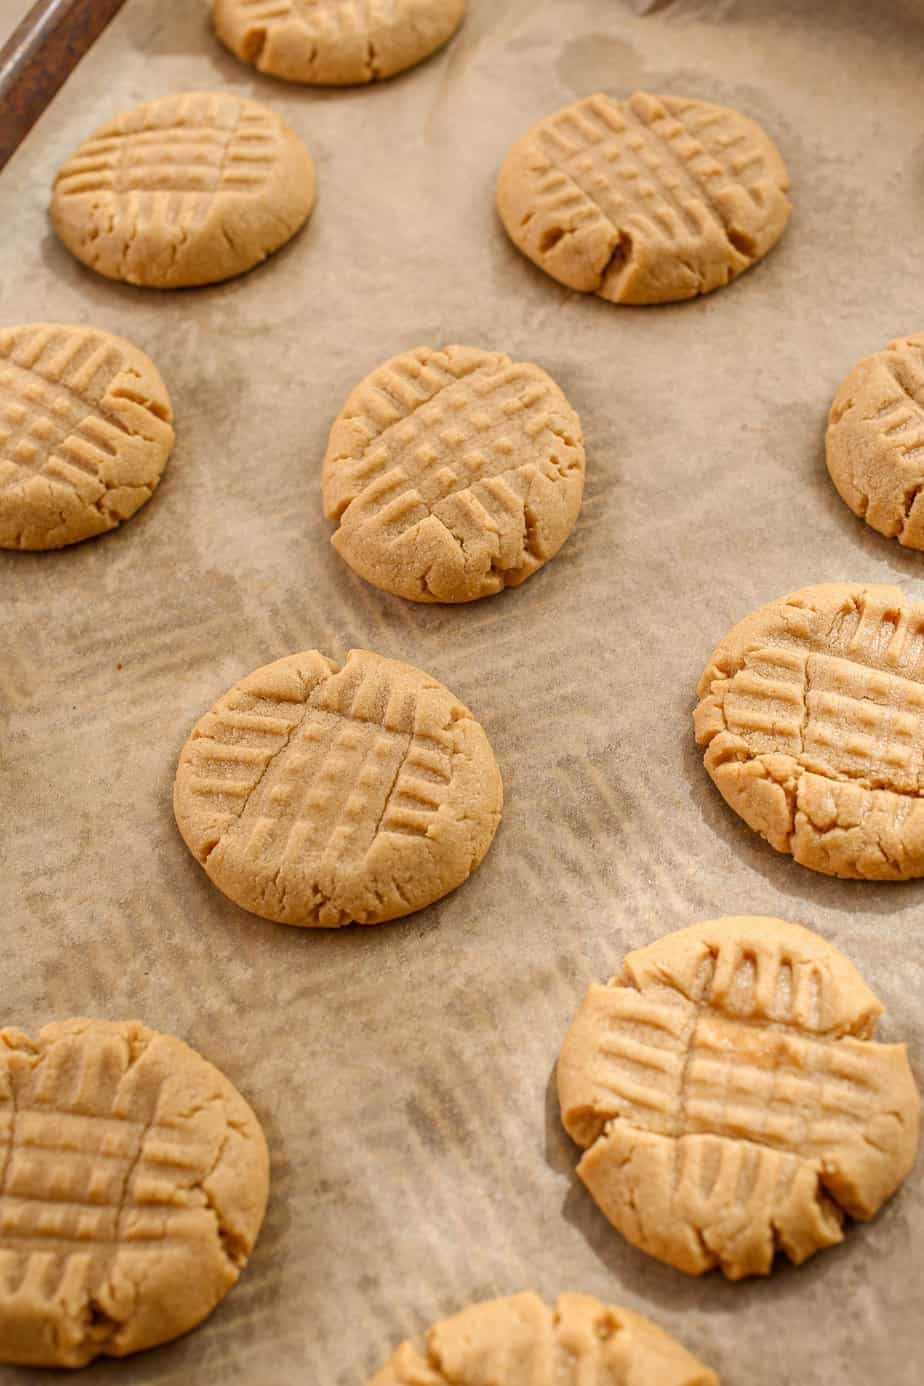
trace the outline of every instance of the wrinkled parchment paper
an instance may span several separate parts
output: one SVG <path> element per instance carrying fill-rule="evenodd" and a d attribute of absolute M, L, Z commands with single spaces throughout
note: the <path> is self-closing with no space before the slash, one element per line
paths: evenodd
<path fill-rule="evenodd" d="M 266 1226 L 246 1276 L 212 1319 L 183 1342 L 88 1374 L 99 1386 L 360 1386 L 400 1339 L 472 1301 L 532 1286 L 549 1297 L 575 1289 L 645 1312 L 720 1370 L 724 1386 L 920 1386 L 924 1215 L 920 1168 L 872 1226 L 853 1228 L 845 1245 L 766 1282 L 693 1281 L 634 1252 L 609 1228 L 578 1183 L 551 1084 L 557 1048 L 587 985 L 612 974 L 625 950 L 700 919 L 731 912 L 767 913 L 811 924 L 848 952 L 889 1007 L 883 1035 L 906 1040 L 924 1081 L 924 885 L 841 884 L 806 871 L 764 845 L 723 804 L 707 779 L 689 729 L 695 681 L 717 639 L 749 609 L 807 583 L 843 579 L 895 582 L 924 597 L 924 559 L 875 534 L 850 514 L 830 486 L 821 455 L 827 403 L 856 358 L 924 325 L 921 273 L 924 142 L 920 95 L 924 8 L 910 0 L 749 0 L 659 5 L 645 16 L 628 0 L 472 0 L 465 30 L 435 61 L 375 90 L 309 91 L 258 77 L 213 41 L 201 0 L 129 0 L 0 178 L 0 320 L 90 322 L 130 337 L 159 363 L 175 402 L 179 446 L 157 496 L 120 533 L 53 555 L 0 554 L 0 914 L 5 932 L 1 1018 L 27 1028 L 70 1014 L 134 1018 L 182 1036 L 225 1070 L 258 1110 L 273 1150 L 273 1192 Z M 288 652 L 316 646 L 336 657 L 363 645 L 428 669 L 468 703 L 490 733 L 507 783 L 506 821 L 476 878 L 441 904 L 392 927 L 304 933 L 246 916 L 213 889 L 176 834 L 169 803 L 175 760 L 192 723 L 239 676 Z M 400 349 L 451 341 L 498 348 L 543 364 L 563 386 L 584 421 L 590 466 L 584 515 L 562 555 L 520 590 L 467 607 L 417 607 L 372 590 L 336 558 L 320 508 L 319 473 L 328 427 L 350 388 L 371 368 Z M 621 309 L 567 292 L 516 254 L 493 217 L 493 181 L 506 149 L 535 119 L 596 88 L 621 96 L 640 86 L 736 105 L 767 125 L 791 165 L 796 211 L 781 247 L 732 287 L 699 302 L 657 309 Z M 319 165 L 320 201 L 307 231 L 255 273 L 218 288 L 160 295 L 110 283 L 79 267 L 55 241 L 45 217 L 53 171 L 81 138 L 118 109 L 165 92 L 223 85 L 272 104 L 303 134 Z M 34 1373 L 0 1367 L 2 1386 L 35 1382 Z"/>

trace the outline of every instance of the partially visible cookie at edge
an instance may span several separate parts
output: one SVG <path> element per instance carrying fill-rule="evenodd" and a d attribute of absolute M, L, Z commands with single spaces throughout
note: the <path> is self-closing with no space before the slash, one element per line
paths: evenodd
<path fill-rule="evenodd" d="M 800 926 L 767 917 L 729 917 L 686 928 L 625 956 L 620 972 L 608 984 L 591 986 L 563 1045 L 556 1074 L 563 1124 L 584 1152 L 577 1171 L 605 1216 L 633 1246 L 688 1274 L 699 1275 L 717 1267 L 730 1279 L 769 1274 L 780 1251 L 796 1264 L 844 1239 L 844 1216 L 870 1220 L 899 1187 L 913 1167 L 919 1138 L 920 1101 L 904 1045 L 875 1042 L 875 1026 L 883 1007 L 847 958 L 820 936 Z"/>
<path fill-rule="evenodd" d="M 775 849 L 816 871 L 843 878 L 884 881 L 907 880 L 924 875 L 924 609 L 896 586 L 833 582 L 805 588 L 761 608 L 740 620 L 716 647 L 699 681 L 694 727 L 707 772 L 728 804 Z"/>
<path fill-rule="evenodd" d="M 417 602 L 465 603 L 522 583 L 558 553 L 577 521 L 583 496 L 586 463 L 580 421 L 556 382 L 536 364 L 516 363 L 502 353 L 456 345 L 437 350 L 426 346 L 390 359 L 354 389 L 333 426 L 323 466 L 324 514 L 339 525 L 331 541 L 353 571 L 383 590 Z"/>
<path fill-rule="evenodd" d="M 101 275 L 135 285 L 162 289 L 199 286 L 222 281 L 250 270 L 291 239 L 309 217 L 316 198 L 313 160 L 297 134 L 271 109 L 227 91 L 172 94 L 139 106 L 100 126 L 59 170 L 53 188 L 50 217 L 57 235 L 76 258 Z"/>
<path fill-rule="evenodd" d="M 482 862 L 500 823 L 503 795 L 501 778 L 487 735 L 468 710 L 437 680 L 406 664 L 357 649 L 341 667 L 315 650 L 290 656 L 256 671 L 236 685 L 198 722 L 182 752 L 176 776 L 174 806 L 179 832 L 214 884 L 235 903 L 263 918 L 302 927 L 338 927 L 352 923 L 377 924 L 421 910 L 462 884 Z"/>
<path fill-rule="evenodd" d="M 423 1345 L 405 1342 L 367 1386 L 488 1386 L 550 1386 L 551 1381 L 584 1382 L 598 1386 L 623 1386 L 633 1382 L 643 1386 L 719 1386 L 718 1376 L 650 1320 L 621 1307 L 609 1306 L 587 1295 L 562 1294 L 553 1309 L 530 1291 L 502 1299 L 475 1304 L 430 1329 Z"/>
<path fill-rule="evenodd" d="M 122 338 L 89 326 L 37 323 L 0 329 L 0 549 L 54 550 L 108 532 L 127 520 L 148 500 L 159 482 L 174 444 L 171 401 L 157 368 L 143 352 Z"/>
<path fill-rule="evenodd" d="M 501 220 L 515 245 L 550 276 L 573 290 L 595 293 L 616 304 L 652 304 L 688 299 L 724 286 L 767 254 L 783 234 L 790 212 L 788 172 L 779 151 L 760 125 L 734 110 L 690 98 L 637 93 L 624 102 L 597 93 L 543 120 L 510 150 L 499 176 L 497 199 Z"/>
<path fill-rule="evenodd" d="M 831 406 L 826 441 L 826 464 L 836 489 L 851 510 L 874 529 L 908 547 L 924 551 L 924 332 L 891 341 L 886 349 L 860 360 L 840 387 Z"/>
<path fill-rule="evenodd" d="M 222 1073 L 180 1040 L 134 1023 L 76 1019 L 45 1026 L 34 1039 L 13 1028 L 0 1031 L 0 1138 L 3 1184 L 0 1196 L 0 1362 L 43 1367 L 81 1367 L 101 1356 L 122 1357 L 169 1341 L 189 1331 L 209 1315 L 238 1279 L 257 1240 L 268 1196 L 269 1160 L 265 1139 L 253 1111 Z"/>
<path fill-rule="evenodd" d="M 465 0 L 367 0 L 361 5 L 349 0 L 212 0 L 213 23 L 218 37 L 235 56 L 264 73 L 298 83 L 322 85 L 365 84 L 388 78 L 421 62 L 449 41 L 461 25 L 465 12 Z"/>

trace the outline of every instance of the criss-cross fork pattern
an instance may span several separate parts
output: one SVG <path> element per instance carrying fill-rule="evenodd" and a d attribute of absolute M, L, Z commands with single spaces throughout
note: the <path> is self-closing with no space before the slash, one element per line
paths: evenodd
<path fill-rule="evenodd" d="M 137 203 L 138 218 L 162 216 L 169 221 L 195 214 L 200 221 L 206 218 L 215 197 L 221 193 L 258 194 L 265 188 L 278 156 L 278 133 L 269 115 L 257 107 L 221 93 L 205 96 L 191 95 L 153 103 L 130 113 L 93 135 L 61 170 L 55 187 L 62 197 L 107 196 L 117 203 L 148 193 L 148 200 Z"/>
<path fill-rule="evenodd" d="M 605 221 L 611 230 L 624 226 L 642 230 L 648 238 L 674 248 L 679 240 L 701 237 L 710 222 L 731 244 L 734 252 L 749 250 L 730 230 L 734 198 L 743 196 L 759 207 L 764 197 L 760 182 L 766 174 L 766 160 L 736 112 L 673 101 L 669 110 L 651 97 L 639 97 L 621 106 L 597 95 L 541 123 L 535 137 L 549 167 L 537 185 L 541 206 L 577 221 Z"/>
<path fill-rule="evenodd" d="M 39 474 L 81 493 L 89 479 L 96 482 L 102 465 L 117 454 L 118 444 L 128 431 L 116 416 L 103 410 L 98 402 L 125 363 L 115 346 L 98 335 L 77 330 L 35 330 L 18 334 L 8 354 L 0 353 L 0 493 Z"/>
<path fill-rule="evenodd" d="M 416 725 L 417 692 L 390 684 L 388 673 L 375 666 L 360 670 L 358 676 L 329 678 L 297 705 L 235 689 L 219 706 L 207 737 L 195 739 L 192 792 L 212 801 L 214 830 L 221 835 L 238 826 L 244 830 L 238 846 L 245 859 L 253 858 L 264 874 L 270 864 L 280 871 L 293 862 L 319 871 L 328 860 L 344 866 L 358 863 L 382 832 L 426 837 L 431 820 L 447 797 L 452 777 L 450 734 L 424 733 Z"/>
<path fill-rule="evenodd" d="M 613 1099 L 613 1114 L 643 1130 L 677 1139 L 692 1135 L 712 1135 L 745 1142 L 817 1162 L 833 1149 L 855 1140 L 876 1115 L 880 1095 L 875 1071 L 848 1047 L 790 1022 L 761 1023 L 728 1013 L 705 999 L 698 1004 L 677 995 L 670 1000 L 645 995 L 626 987 L 614 994 L 610 1026 L 598 1042 L 593 1081 Z M 744 955 L 737 964 L 743 984 L 753 975 L 754 960 Z"/>
<path fill-rule="evenodd" d="M 915 1092 L 909 1068 L 894 1048 L 871 1039 L 876 1000 L 850 981 L 822 945 L 776 939 L 741 922 L 737 932 L 706 932 L 673 948 L 669 939 L 629 959 L 621 977 L 590 992 L 564 1051 L 563 1115 L 568 1129 L 586 1150 L 578 1170 L 607 1215 L 629 1240 L 685 1271 L 699 1273 L 719 1263 L 731 1278 L 769 1271 L 779 1248 L 797 1262 L 842 1238 L 843 1213 L 871 1217 L 910 1166 L 916 1132 Z"/>
<path fill-rule="evenodd" d="M 921 677 L 924 652 L 924 610 L 908 607 L 900 611 L 867 603 L 840 617 L 829 631 L 798 648 L 781 628 L 778 645 L 770 637 L 764 647 L 750 650 L 729 682 L 723 698 L 723 713 L 727 730 L 742 738 L 755 755 L 779 754 L 794 757 L 803 767 L 840 781 L 858 781 L 868 786 L 916 796 L 924 794 L 924 682 Z"/>
<path fill-rule="evenodd" d="M 183 1185 L 208 1157 L 174 1127 L 158 1124 L 159 1086 L 139 1085 L 112 1063 L 112 1053 L 103 1046 L 83 1053 L 76 1067 L 54 1055 L 45 1058 L 28 1078 L 13 1077 L 12 1095 L 0 1105 L 3 1146 L 0 1159 L 0 1282 L 5 1300 L 34 1291 L 44 1302 L 66 1293 L 86 1295 L 88 1287 L 99 1282 L 117 1255 L 155 1253 L 184 1237 L 173 1221 L 188 1203 Z"/>
<path fill-rule="evenodd" d="M 566 453 L 575 443 L 556 432 L 552 386 L 529 367 L 513 364 L 485 366 L 458 378 L 431 361 L 422 370 L 419 361 L 399 360 L 373 378 L 363 395 L 364 416 L 358 414 L 372 438 L 360 457 L 336 459 L 336 465 L 353 483 L 354 497 L 347 507 L 345 521 L 350 531 L 372 528 L 391 546 L 429 515 L 434 515 L 454 533 L 464 533 L 468 525 L 504 531 L 515 521 L 518 536 L 522 532 L 524 492 L 537 468 L 553 481 L 560 481 Z"/>

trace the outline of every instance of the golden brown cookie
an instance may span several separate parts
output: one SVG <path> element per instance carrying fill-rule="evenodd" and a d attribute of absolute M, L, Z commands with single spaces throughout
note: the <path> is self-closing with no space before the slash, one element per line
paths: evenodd
<path fill-rule="evenodd" d="M 508 1298 L 476 1304 L 430 1329 L 423 1348 L 405 1342 L 368 1386 L 583 1386 L 718 1386 L 718 1377 L 652 1322 L 625 1309 L 607 1306 L 587 1295 L 563 1294 L 553 1310 L 534 1294 L 526 1292 Z"/>
<path fill-rule="evenodd" d="M 362 382 L 349 397 L 332 430 L 323 469 L 324 515 L 340 523 L 332 541 L 351 569 L 381 589 L 418 602 L 465 602 L 520 584 L 556 555 L 576 524 L 584 491 L 585 457 L 579 418 L 556 384 L 540 367 L 476 348 L 450 346 L 438 351 L 426 346 L 393 358 Z"/>
<path fill-rule="evenodd" d="M 0 1361 L 35 1366 L 82 1366 L 101 1355 L 120 1357 L 170 1340 L 200 1324 L 237 1281 L 257 1238 L 267 1201 L 269 1162 L 263 1133 L 250 1107 L 218 1070 L 179 1040 L 132 1022 L 114 1023 L 77 1019 L 44 1027 L 33 1041 L 18 1029 L 0 1031 Z"/>
<path fill-rule="evenodd" d="M 902 880 L 924 875 L 924 607 L 913 605 L 897 587 L 830 584 L 803 589 L 754 613 L 736 625 L 717 648 L 697 685 L 700 701 L 694 715 L 696 740 L 706 748 L 705 767 L 727 802 L 778 851 L 789 853 L 800 863 L 828 875 L 875 880 Z"/>
<path fill-rule="evenodd" d="M 215 885 L 237 904 L 265 918 L 298 926 L 338 927 L 352 923 L 375 924 L 407 915 L 437 900 L 464 882 L 482 861 L 500 822 L 503 786 L 488 738 L 469 712 L 439 682 L 409 666 L 365 651 L 352 651 L 342 668 L 315 650 L 281 659 L 242 680 L 200 720 L 181 754 L 173 802 L 182 837 Z"/>
<path fill-rule="evenodd" d="M 392 76 L 424 60 L 453 37 L 464 17 L 465 0 L 213 0 L 213 22 L 219 38 L 236 56 L 265 73 L 294 82 L 323 85 L 368 83 Z"/>
<path fill-rule="evenodd" d="M 502 167 L 498 187 L 498 210 L 513 243 L 549 275 L 573 290 L 592 292 L 614 303 L 649 304 L 688 299 L 723 286 L 763 257 L 781 237 L 790 213 L 788 172 L 778 150 L 760 126 L 733 110 L 692 99 L 637 93 L 622 103 L 598 93 L 546 118 L 514 146 Z"/>
<path fill-rule="evenodd" d="M 635 1247 L 694 1276 L 719 1266 L 730 1280 L 770 1272 L 777 1251 L 799 1264 L 818 1250 L 843 1241 L 843 1216 L 871 1219 L 912 1169 L 919 1136 L 919 1100 L 904 1045 L 884 1045 L 872 1039 L 882 1006 L 847 959 L 814 932 L 776 919 L 746 917 L 715 920 L 680 931 L 626 956 L 620 974 L 605 986 L 592 985 L 563 1046 L 557 1072 L 563 1123 L 585 1152 L 577 1171 L 607 1218 Z"/>
<path fill-rule="evenodd" d="M 173 288 L 214 283 L 248 271 L 286 243 L 307 220 L 315 200 L 315 173 L 309 153 L 290 127 L 268 108 L 225 91 L 166 96 L 133 109 L 98 129 L 60 170 L 55 181 L 51 207 L 52 224 L 62 241 L 79 260 L 106 277 L 153 288 Z"/>
<path fill-rule="evenodd" d="M 840 388 L 831 407 L 827 437 L 827 464 L 834 485 L 851 510 L 876 530 L 911 548 L 924 549 L 924 504 L 920 500 L 924 485 L 924 333 L 891 341 L 887 349 L 860 361 Z"/>
<path fill-rule="evenodd" d="M 110 531 L 136 512 L 149 499 L 157 485 L 173 447 L 172 408 L 166 388 L 152 360 L 125 340 L 93 328 L 40 323 L 0 329 L 0 548 L 40 550 L 55 549 Z"/>

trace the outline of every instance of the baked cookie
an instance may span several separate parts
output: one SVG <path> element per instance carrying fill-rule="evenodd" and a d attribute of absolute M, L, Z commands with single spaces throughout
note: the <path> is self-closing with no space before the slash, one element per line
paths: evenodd
<path fill-rule="evenodd" d="M 852 511 L 876 530 L 910 548 L 924 549 L 924 503 L 920 502 L 924 484 L 924 333 L 891 341 L 887 349 L 859 361 L 837 393 L 830 412 L 826 443 L 827 465 L 835 487 Z"/>
<path fill-rule="evenodd" d="M 57 234 L 75 257 L 104 276 L 137 285 L 165 289 L 214 283 L 248 271 L 286 243 L 307 220 L 315 200 L 315 173 L 309 153 L 294 132 L 276 114 L 261 105 L 224 91 L 167 96 L 140 106 L 99 128 L 60 170 L 54 184 L 50 215 Z"/>
<path fill-rule="evenodd" d="M 580 421 L 556 383 L 536 365 L 512 362 L 505 354 L 451 345 L 439 351 L 425 346 L 391 359 L 354 389 L 333 427 L 323 467 L 324 515 L 340 524 L 331 541 L 352 569 L 379 588 L 417 602 L 465 602 L 522 583 L 560 550 L 577 520 L 583 495 L 585 460 Z"/>
<path fill-rule="evenodd" d="M 219 38 L 236 56 L 265 73 L 294 82 L 323 85 L 345 85 L 371 82 L 395 75 L 430 56 L 453 36 L 464 18 L 466 0 L 356 0 L 213 0 L 213 22 Z"/>
<path fill-rule="evenodd" d="M 733 110 L 692 99 L 637 93 L 622 103 L 600 94 L 579 101 L 541 122 L 512 148 L 502 168 L 498 186 L 498 210 L 513 244 L 549 275 L 571 289 L 594 293 L 614 303 L 649 304 L 688 299 L 724 286 L 766 254 L 781 237 L 790 213 L 788 172 L 778 150 L 760 126 Z"/>
<path fill-rule="evenodd" d="M 634 1246 L 693 1276 L 718 1266 L 730 1280 L 770 1272 L 778 1250 L 799 1264 L 820 1249 L 843 1241 L 843 1215 L 869 1220 L 898 1188 L 913 1166 L 919 1133 L 919 1100 L 904 1046 L 879 1044 L 872 1038 L 882 1007 L 849 961 L 818 934 L 772 918 L 723 918 L 680 931 L 626 956 L 620 974 L 605 986 L 592 985 L 563 1046 L 557 1071 L 563 1125 L 585 1152 L 577 1171 L 606 1217 Z"/>
<path fill-rule="evenodd" d="M 342 668 L 315 650 L 281 659 L 242 680 L 199 721 L 181 755 L 173 795 L 177 822 L 184 839 L 215 885 L 240 906 L 268 919 L 298 926 L 338 927 L 352 923 L 375 924 L 402 917 L 436 901 L 466 880 L 485 856 L 500 822 L 503 786 L 488 738 L 469 712 L 440 683 L 408 665 L 364 651 L 352 651 Z"/>
<path fill-rule="evenodd" d="M 3 1176 L 0 1197 L 0 1361 L 33 1366 L 81 1367 L 101 1355 L 119 1357 L 169 1341 L 201 1323 L 236 1282 L 256 1241 L 267 1201 L 269 1161 L 263 1133 L 250 1107 L 217 1069 L 177 1039 L 150 1030 L 137 1022 L 112 1023 L 78 1019 L 46 1026 L 34 1041 L 17 1029 L 0 1031 L 0 1135 Z"/>
<path fill-rule="evenodd" d="M 368 1386 L 550 1386 L 576 1382 L 605 1386 L 718 1386 L 718 1377 L 652 1322 L 623 1308 L 610 1307 L 586 1295 L 563 1294 L 553 1310 L 532 1293 L 522 1293 L 509 1298 L 476 1304 L 430 1329 L 423 1348 L 405 1342 Z"/>
<path fill-rule="evenodd" d="M 94 328 L 39 323 L 0 329 L 0 548 L 42 550 L 58 548 L 110 531 L 132 515 L 152 496 L 174 445 L 171 402 L 164 384 L 153 362 L 129 342 Z"/>
<path fill-rule="evenodd" d="M 924 606 L 912 604 L 897 587 L 830 584 L 806 588 L 757 611 L 736 625 L 715 651 L 698 684 L 699 702 L 694 718 L 697 743 L 706 747 L 705 766 L 727 803 L 778 851 L 789 853 L 800 863 L 828 875 L 873 880 L 902 880 L 924 875 Z"/>

